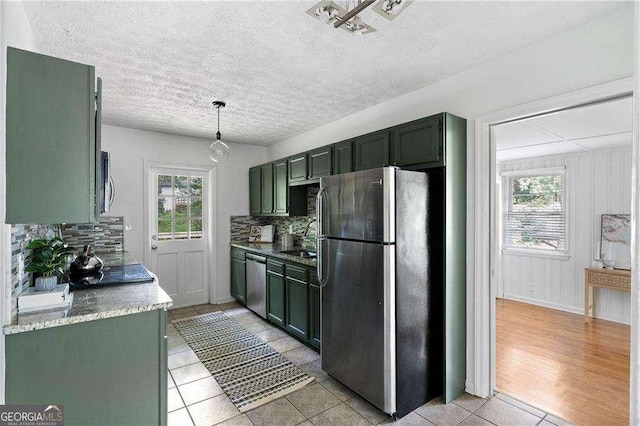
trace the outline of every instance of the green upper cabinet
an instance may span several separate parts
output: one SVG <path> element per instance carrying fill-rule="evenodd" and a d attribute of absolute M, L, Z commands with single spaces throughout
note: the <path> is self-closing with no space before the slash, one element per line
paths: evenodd
<path fill-rule="evenodd" d="M 390 163 L 390 134 L 388 130 L 383 130 L 355 138 L 354 145 L 355 156 L 354 167 L 355 171 L 363 170 L 388 166 Z"/>
<path fill-rule="evenodd" d="M 289 201 L 288 196 L 289 192 L 288 179 L 288 163 L 286 159 L 274 162 L 273 169 L 274 167 L 274 212 L 277 214 L 286 214 L 289 210 Z"/>
<path fill-rule="evenodd" d="M 400 167 L 413 165 L 430 166 L 438 166 L 443 164 L 443 158 L 442 115 L 438 115 L 403 124 L 392 128 L 392 164 Z"/>
<path fill-rule="evenodd" d="M 303 153 L 298 155 L 290 157 L 288 158 L 289 166 L 289 184 L 294 184 L 298 182 L 303 182 L 307 180 L 307 153 Z"/>
<path fill-rule="evenodd" d="M 89 223 L 96 220 L 96 159 L 96 132 L 95 71 L 93 66 L 86 65 L 9 47 L 7 51 L 6 126 L 6 223 Z"/>
<path fill-rule="evenodd" d="M 309 180 L 331 175 L 332 171 L 332 155 L 333 151 L 332 146 L 325 146 L 308 152 L 309 171 L 308 176 Z"/>
<path fill-rule="evenodd" d="M 334 144 L 333 149 L 333 174 L 339 174 L 348 173 L 353 171 L 353 140 L 348 140 Z"/>
<path fill-rule="evenodd" d="M 261 166 L 261 213 L 265 214 L 274 213 L 274 170 L 273 163 L 269 163 Z"/>
<path fill-rule="evenodd" d="M 258 215 L 261 213 L 262 203 L 262 198 L 261 167 L 257 166 L 249 169 L 249 181 L 250 203 L 250 215 Z"/>

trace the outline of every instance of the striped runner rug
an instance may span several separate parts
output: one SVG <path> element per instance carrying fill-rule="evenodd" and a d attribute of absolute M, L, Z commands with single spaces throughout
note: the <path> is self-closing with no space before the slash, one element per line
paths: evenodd
<path fill-rule="evenodd" d="M 236 407 L 243 413 L 301 388 L 314 380 L 269 345 L 255 336 L 223 312 L 216 312 L 174 321 L 172 323 L 209 371 Z"/>

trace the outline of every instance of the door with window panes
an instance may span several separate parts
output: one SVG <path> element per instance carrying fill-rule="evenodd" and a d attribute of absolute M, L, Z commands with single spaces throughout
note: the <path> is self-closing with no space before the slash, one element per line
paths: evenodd
<path fill-rule="evenodd" d="M 151 269 L 158 277 L 161 286 L 173 300 L 175 307 L 187 306 L 205 303 L 209 301 L 207 250 L 207 176 L 207 171 L 158 167 L 151 167 L 149 180 L 152 185 L 151 221 L 150 232 L 151 238 L 150 247 Z"/>

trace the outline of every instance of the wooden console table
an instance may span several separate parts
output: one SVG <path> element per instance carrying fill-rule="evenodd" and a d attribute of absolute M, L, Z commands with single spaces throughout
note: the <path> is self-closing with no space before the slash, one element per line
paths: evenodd
<path fill-rule="evenodd" d="M 631 272 L 628 270 L 585 268 L 585 279 L 584 284 L 585 288 L 584 317 L 584 323 L 590 323 L 590 308 L 593 313 L 596 305 L 596 288 L 603 288 L 627 292 L 631 292 Z"/>

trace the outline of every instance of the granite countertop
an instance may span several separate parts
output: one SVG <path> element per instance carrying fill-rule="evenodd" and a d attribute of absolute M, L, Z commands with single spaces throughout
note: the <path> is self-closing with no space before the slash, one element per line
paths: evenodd
<path fill-rule="evenodd" d="M 285 253 L 282 252 L 280 243 L 252 243 L 244 241 L 232 241 L 230 244 L 231 246 L 249 251 L 283 259 L 285 260 L 302 264 L 309 266 L 316 267 L 316 258 L 305 258 Z M 292 247 L 287 249 L 287 251 L 292 250 L 307 250 L 307 248 L 301 247 Z"/>
<path fill-rule="evenodd" d="M 156 278 L 155 282 L 145 283 L 116 285 L 93 289 L 77 290 L 73 291 L 73 302 L 70 309 L 57 309 L 19 314 L 13 319 L 11 324 L 4 326 L 3 331 L 5 335 L 43 329 L 84 322 L 121 316 L 171 307 L 173 303 L 171 299 L 159 285 Z M 139 263 L 127 252 L 112 254 L 97 254 L 103 261 L 105 265 L 129 264 Z"/>

